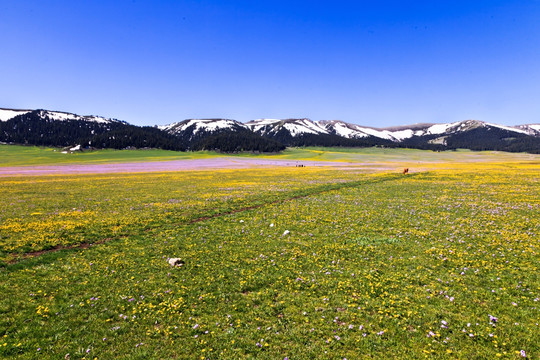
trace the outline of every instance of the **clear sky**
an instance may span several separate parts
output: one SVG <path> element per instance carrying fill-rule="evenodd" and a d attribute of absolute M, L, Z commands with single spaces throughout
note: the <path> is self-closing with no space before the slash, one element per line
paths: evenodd
<path fill-rule="evenodd" d="M 336 119 L 368 126 L 381 127 L 426 122 L 448 122 L 472 119 L 510 125 L 540 122 L 540 0 L 490 1 L 477 0 L 381 1 L 251 0 L 106 1 L 96 0 L 0 0 L 0 107 L 60 110 L 85 115 L 93 114 L 116 118 L 138 125 L 165 124 L 189 118 L 222 117 L 243 121 L 260 118 L 308 117 L 313 120 Z"/>

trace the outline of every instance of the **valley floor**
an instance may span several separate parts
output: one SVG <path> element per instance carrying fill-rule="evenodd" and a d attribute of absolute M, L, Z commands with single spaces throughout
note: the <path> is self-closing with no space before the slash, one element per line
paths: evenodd
<path fill-rule="evenodd" d="M 380 166 L 370 163 L 342 162 L 333 161 L 291 160 L 257 158 L 227 157 L 215 157 L 217 158 L 142 162 L 99 164 L 80 164 L 60 165 L 34 166 L 0 167 L 0 177 L 5 176 L 32 175 L 71 174 L 92 174 L 115 173 L 154 172 L 174 171 L 199 170 L 232 169 L 266 167 L 295 167 L 299 166 L 320 167 L 351 167 L 359 169 L 388 170 L 389 168 L 384 166 Z"/>
<path fill-rule="evenodd" d="M 540 358 L 539 329 L 540 281 L 539 275 L 540 199 L 538 190 L 540 165 L 536 158 L 517 161 L 451 162 L 425 162 L 412 174 L 404 175 L 396 171 L 412 162 L 387 161 L 393 170 L 351 169 L 309 166 L 302 168 L 291 166 L 159 172 L 6 176 L 0 179 L 0 357 L 12 359 L 52 358 L 125 359 L 171 358 L 192 359 L 340 359 L 374 358 L 495 359 Z M 176 256 L 186 263 L 180 267 L 172 267 L 167 260 Z"/>

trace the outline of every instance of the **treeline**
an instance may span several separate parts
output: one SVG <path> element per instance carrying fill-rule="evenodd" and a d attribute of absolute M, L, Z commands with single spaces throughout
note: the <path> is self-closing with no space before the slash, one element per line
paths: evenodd
<path fill-rule="evenodd" d="M 102 148 L 125 149 L 126 148 L 158 148 L 166 150 L 186 151 L 187 149 L 175 136 L 165 133 L 158 129 L 153 127 L 137 127 L 129 124 L 128 127 L 115 130 L 109 132 L 95 135 L 80 142 L 83 144 L 88 144 L 93 147 Z"/>
<path fill-rule="evenodd" d="M 445 137 L 444 144 L 436 143 L 431 143 L 431 141 L 441 136 L 439 135 L 416 136 L 406 139 L 399 143 L 385 144 L 389 147 L 408 148 L 436 151 L 440 151 L 462 149 L 468 149 L 476 151 L 494 151 L 517 152 L 540 153 L 540 138 L 498 128 L 494 127 L 482 127 L 467 131 L 449 135 Z"/>
<path fill-rule="evenodd" d="M 362 147 L 385 146 L 391 147 L 396 144 L 391 141 L 371 136 L 362 138 L 354 138 L 352 139 L 343 137 L 333 134 L 309 134 L 305 133 L 293 137 L 286 128 L 281 128 L 278 132 L 271 135 L 267 135 L 268 137 L 281 143 L 287 146 L 300 147 L 311 146 L 334 147 Z"/>
<path fill-rule="evenodd" d="M 447 147 L 451 149 L 464 148 L 480 151 L 487 150 L 491 150 L 513 152 L 519 152 L 540 153 L 540 137 L 535 137 L 498 128 L 491 127 L 489 128 L 478 128 L 456 135 L 449 136 L 447 139 Z"/>
<path fill-rule="evenodd" d="M 246 132 L 236 132 L 228 131 L 217 134 L 208 136 L 198 141 L 191 146 L 190 149 L 195 151 L 200 150 L 212 150 L 222 152 L 232 153 L 249 151 L 250 152 L 278 152 L 283 150 L 287 147 L 280 142 L 270 139 L 265 138 L 257 134 L 248 131 Z"/>

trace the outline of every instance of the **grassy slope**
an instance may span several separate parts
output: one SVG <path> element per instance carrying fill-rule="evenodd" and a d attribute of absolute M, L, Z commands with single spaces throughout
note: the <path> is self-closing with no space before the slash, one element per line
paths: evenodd
<path fill-rule="evenodd" d="M 486 152 L 474 152 L 466 150 L 461 151 L 441 152 L 407 149 L 355 148 L 290 148 L 279 154 L 251 154 L 247 153 L 235 155 L 241 157 L 292 160 L 333 161 L 371 163 L 393 163 L 416 164 L 420 163 L 477 162 L 495 161 L 506 162 L 540 160 L 540 155 L 520 153 Z M 212 152 L 180 152 L 161 150 L 100 150 L 88 152 L 69 154 L 63 154 L 57 149 L 30 146 L 0 145 L 0 166 L 25 166 L 88 163 L 111 163 L 192 159 L 199 159 L 229 155 Z"/>
<path fill-rule="evenodd" d="M 69 154 L 62 154 L 60 149 L 29 146 L 7 145 L 0 145 L 0 166 L 24 166 L 47 165 L 84 163 L 112 163 L 171 160 L 190 159 L 198 159 L 210 157 L 221 156 L 213 152 L 177 152 L 173 151 L 149 149 L 150 150 L 116 150 L 108 149 Z"/>

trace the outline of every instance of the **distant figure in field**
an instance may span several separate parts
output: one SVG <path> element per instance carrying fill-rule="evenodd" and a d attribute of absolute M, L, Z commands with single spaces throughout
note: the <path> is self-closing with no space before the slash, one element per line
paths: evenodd
<path fill-rule="evenodd" d="M 409 171 L 408 167 L 407 169 L 406 167 L 403 171 L 403 174 L 407 174 Z"/>

